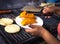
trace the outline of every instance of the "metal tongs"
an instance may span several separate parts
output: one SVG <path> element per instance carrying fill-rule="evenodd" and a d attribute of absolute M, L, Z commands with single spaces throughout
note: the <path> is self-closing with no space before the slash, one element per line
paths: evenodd
<path fill-rule="evenodd" d="M 0 14 L 12 13 L 11 12 L 13 11 L 11 10 L 0 10 Z"/>

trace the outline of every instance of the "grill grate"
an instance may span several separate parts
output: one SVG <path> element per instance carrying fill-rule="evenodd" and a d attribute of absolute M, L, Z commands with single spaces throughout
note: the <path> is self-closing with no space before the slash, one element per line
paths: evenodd
<path fill-rule="evenodd" d="M 12 34 L 5 32 L 4 28 L 5 27 L 0 25 L 0 33 L 4 38 L 7 42 L 9 44 L 15 44 L 15 43 L 24 41 L 30 38 L 33 38 L 31 35 L 25 32 L 24 28 L 21 27 L 21 31 L 17 33 Z M 10 17 L 14 18 L 15 16 L 11 14 L 10 15 L 8 14 L 9 15 L 6 14 L 4 15 L 0 15 L 0 18 L 5 17 L 7 17 L 12 18 Z"/>
<path fill-rule="evenodd" d="M 6 30 L 2 29 L 1 28 L 0 33 L 5 39 L 6 39 L 9 44 L 15 44 L 15 43 L 20 41 L 20 42 L 25 40 L 31 38 L 32 36 L 24 31 L 24 29 L 21 29 L 21 31 L 17 33 L 11 34 L 4 31 Z"/>

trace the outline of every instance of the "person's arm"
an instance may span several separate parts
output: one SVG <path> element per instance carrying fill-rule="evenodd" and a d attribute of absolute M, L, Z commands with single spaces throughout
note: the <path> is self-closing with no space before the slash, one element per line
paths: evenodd
<path fill-rule="evenodd" d="M 42 32 L 42 38 L 47 42 L 45 43 L 52 44 L 60 44 L 58 40 L 51 34 L 46 30 L 44 29 Z"/>
<path fill-rule="evenodd" d="M 44 10 L 43 8 L 42 12 L 46 19 L 47 18 L 51 18 L 52 14 L 53 16 L 55 6 L 53 5 L 55 4 L 48 6 L 44 7 Z"/>
<path fill-rule="evenodd" d="M 60 42 L 51 34 L 44 28 L 40 26 L 36 26 L 34 25 L 29 27 L 33 28 L 31 29 L 26 29 L 25 31 L 31 34 L 32 35 L 39 36 L 43 38 L 46 42 L 46 43 L 51 44 L 60 44 Z"/>

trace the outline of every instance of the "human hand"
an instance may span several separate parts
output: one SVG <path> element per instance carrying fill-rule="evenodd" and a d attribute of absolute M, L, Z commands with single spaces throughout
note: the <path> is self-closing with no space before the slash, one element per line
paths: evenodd
<path fill-rule="evenodd" d="M 49 13 L 54 11 L 54 7 L 56 6 L 48 6 L 44 7 L 44 8 L 42 12 L 45 14 Z"/>
<path fill-rule="evenodd" d="M 47 6 L 45 7 L 44 7 L 43 11 L 42 11 L 45 16 L 45 18 L 51 18 L 51 13 L 55 12 L 54 11 L 54 6 Z"/>
<path fill-rule="evenodd" d="M 30 27 L 33 29 L 26 29 L 24 30 L 32 35 L 39 36 L 43 35 L 42 34 L 44 29 L 42 26 L 33 25 L 30 25 Z"/>

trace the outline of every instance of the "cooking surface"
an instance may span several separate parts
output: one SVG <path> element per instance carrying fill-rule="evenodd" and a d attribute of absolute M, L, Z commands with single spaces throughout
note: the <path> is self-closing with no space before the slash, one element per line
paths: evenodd
<path fill-rule="evenodd" d="M 30 35 L 31 34 L 26 33 L 24 29 L 21 27 L 21 31 L 17 33 L 13 34 L 10 34 L 4 31 L 4 26 L 0 26 L 0 34 L 4 39 L 7 43 L 8 44 L 14 44 L 20 42 L 18 43 L 23 43 L 27 41 L 32 41 L 32 40 L 37 38 Z M 57 36 L 57 30 L 56 32 L 57 25 L 59 21 L 58 19 L 57 21 L 57 17 L 59 19 L 58 17 L 54 15 L 49 19 L 45 18 L 44 16 L 40 16 L 40 14 L 34 14 L 38 16 L 39 16 L 43 19 L 44 23 L 43 27 L 44 25 L 45 29 L 46 27 L 48 31 L 49 30 L 54 36 Z M 13 10 L 14 12 L 6 14 L 0 14 L 0 18 L 4 17 L 8 17 L 14 20 L 15 17 L 19 15 L 21 11 L 19 9 L 17 10 Z M 16 24 L 15 21 L 14 23 Z"/>
<path fill-rule="evenodd" d="M 27 39 L 32 37 L 32 36 L 25 32 L 23 28 L 20 32 L 14 34 L 10 34 L 4 31 L 6 30 L 2 29 L 0 31 L 0 35 L 1 33 L 2 35 L 6 40 L 8 43 L 9 44 L 15 44 L 15 43 L 20 41 L 21 43 L 23 40 L 27 40 Z"/>
<path fill-rule="evenodd" d="M 0 33 L 2 36 L 7 42 L 7 44 L 14 44 L 18 42 L 22 42 L 21 43 L 25 42 L 25 39 L 27 42 L 29 38 L 30 40 L 32 37 L 32 39 L 36 37 L 33 37 L 29 34 L 25 32 L 23 28 L 21 26 L 21 31 L 17 33 L 13 34 L 8 34 L 10 33 L 5 32 L 4 28 L 5 27 L 0 25 Z M 0 18 L 8 18 L 6 17 L 13 19 L 14 21 L 15 15 L 11 14 L 2 14 L 1 16 L 0 14 Z M 14 24 L 16 24 L 15 21 Z"/>

